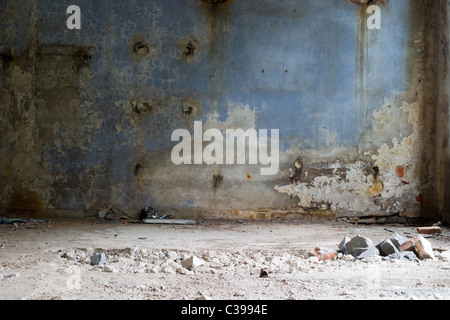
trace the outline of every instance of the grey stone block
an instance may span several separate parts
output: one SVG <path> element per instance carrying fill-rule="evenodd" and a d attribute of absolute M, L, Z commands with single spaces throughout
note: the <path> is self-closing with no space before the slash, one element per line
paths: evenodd
<path fill-rule="evenodd" d="M 90 260 L 92 265 L 104 265 L 106 261 L 106 257 L 105 253 L 99 253 L 101 254 L 96 254 L 90 257 Z"/>
<path fill-rule="evenodd" d="M 364 237 L 358 235 L 345 244 L 345 247 L 348 253 L 358 259 L 360 259 L 368 257 L 375 255 L 379 255 L 379 250 L 376 248 L 371 239 Z"/>
<path fill-rule="evenodd" d="M 399 251 L 395 244 L 390 240 L 392 239 L 388 239 L 381 241 L 376 247 L 382 256 L 388 256 L 395 253 L 399 253 Z"/>
<path fill-rule="evenodd" d="M 339 251 L 346 255 L 348 255 L 348 251 L 346 247 L 346 245 L 351 239 L 349 237 L 345 237 L 339 245 L 338 247 Z"/>

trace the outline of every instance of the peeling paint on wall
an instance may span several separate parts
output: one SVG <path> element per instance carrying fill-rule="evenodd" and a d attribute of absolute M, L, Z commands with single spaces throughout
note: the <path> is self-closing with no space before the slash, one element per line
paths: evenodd
<path fill-rule="evenodd" d="M 410 136 L 404 138 L 400 141 L 395 137 L 390 144 L 384 143 L 374 155 L 367 151 L 365 155 L 370 157 L 373 162 L 359 161 L 350 164 L 338 162 L 325 166 L 332 171 L 329 175 L 320 175 L 306 183 L 298 183 L 274 187 L 277 191 L 300 199 L 299 206 L 305 209 L 322 208 L 337 212 L 341 215 L 364 215 L 371 216 L 376 215 L 409 214 L 420 209 L 420 204 L 416 200 L 421 191 L 421 172 L 423 164 L 421 162 L 421 136 L 419 112 L 420 108 L 418 103 L 409 104 L 405 102 L 398 109 L 407 117 L 413 132 Z M 384 120 L 392 116 L 392 106 L 385 106 L 373 113 L 375 121 Z M 408 167 L 407 174 L 400 179 L 397 175 L 397 166 Z M 303 174 L 308 175 L 308 170 Z"/>

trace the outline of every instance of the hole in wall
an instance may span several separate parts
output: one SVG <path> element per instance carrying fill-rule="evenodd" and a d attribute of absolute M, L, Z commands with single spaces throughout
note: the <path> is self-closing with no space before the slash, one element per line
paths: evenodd
<path fill-rule="evenodd" d="M 184 117 L 187 117 L 192 118 L 197 117 L 201 115 L 201 105 L 200 101 L 190 98 L 183 98 L 181 101 L 181 112 Z"/>
<path fill-rule="evenodd" d="M 185 49 L 184 50 L 184 56 L 189 57 L 194 55 L 197 49 L 197 46 L 195 42 L 193 41 L 189 41 L 186 45 Z"/>
<path fill-rule="evenodd" d="M 188 116 L 193 114 L 194 110 L 194 107 L 189 105 L 187 106 L 183 106 L 182 108 L 182 112 L 183 114 Z"/>
<path fill-rule="evenodd" d="M 214 175 L 213 178 L 213 188 L 216 189 L 217 189 L 219 185 L 223 182 L 224 178 L 222 175 Z"/>
<path fill-rule="evenodd" d="M 142 99 L 136 99 L 131 101 L 131 108 L 133 112 L 136 116 L 141 116 L 151 112 L 153 109 L 153 107 L 151 103 Z"/>
<path fill-rule="evenodd" d="M 91 55 L 83 54 L 85 55 L 81 55 L 80 57 L 83 63 L 88 64 L 89 64 L 92 59 L 92 56 Z"/>
<path fill-rule="evenodd" d="M 379 167 L 375 166 L 373 169 L 374 173 L 373 174 L 374 179 L 377 179 L 380 173 L 380 171 Z"/>
<path fill-rule="evenodd" d="M 133 46 L 133 52 L 135 55 L 140 57 L 148 55 L 150 52 L 150 46 L 142 41 L 136 41 Z"/>

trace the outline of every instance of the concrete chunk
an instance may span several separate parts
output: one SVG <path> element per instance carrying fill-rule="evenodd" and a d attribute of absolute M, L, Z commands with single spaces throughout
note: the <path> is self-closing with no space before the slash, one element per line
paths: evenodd
<path fill-rule="evenodd" d="M 195 269 L 204 264 L 205 262 L 201 259 L 195 256 L 193 256 L 187 259 L 182 262 L 182 266 L 188 270 Z"/>
<path fill-rule="evenodd" d="M 388 256 L 395 253 L 399 253 L 399 251 L 396 246 L 391 240 L 392 239 L 387 239 L 382 241 L 376 246 L 382 256 Z"/>
<path fill-rule="evenodd" d="M 348 253 L 358 259 L 361 259 L 369 257 L 373 255 L 379 255 L 379 251 L 374 245 L 371 239 L 358 235 L 345 244 L 345 247 Z"/>
<path fill-rule="evenodd" d="M 352 240 L 348 237 L 345 237 L 341 242 L 338 247 L 339 251 L 346 255 L 348 255 L 349 254 L 347 248 L 346 249 L 346 244 Z"/>
<path fill-rule="evenodd" d="M 101 254 L 96 254 L 90 257 L 90 260 L 92 265 L 104 265 L 106 261 L 106 257 L 105 253 L 99 253 Z"/>

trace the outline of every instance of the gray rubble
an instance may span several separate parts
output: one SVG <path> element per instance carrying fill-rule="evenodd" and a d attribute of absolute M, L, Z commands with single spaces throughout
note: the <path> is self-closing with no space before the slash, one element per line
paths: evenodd
<path fill-rule="evenodd" d="M 361 259 L 380 254 L 379 250 L 376 248 L 371 239 L 359 235 L 349 240 L 348 236 L 344 239 L 339 246 L 339 248 L 344 254 L 351 255 L 357 259 Z"/>
<path fill-rule="evenodd" d="M 96 254 L 90 257 L 91 264 L 94 265 L 104 265 L 106 262 L 106 257 L 105 253 L 98 253 L 100 254 Z"/>

